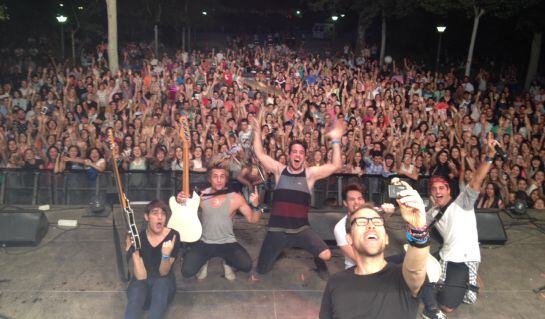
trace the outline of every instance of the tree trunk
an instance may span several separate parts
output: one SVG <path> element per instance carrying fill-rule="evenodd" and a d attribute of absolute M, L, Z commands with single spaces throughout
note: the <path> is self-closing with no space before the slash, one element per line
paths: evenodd
<path fill-rule="evenodd" d="M 484 9 L 476 7 L 475 6 L 474 11 L 475 11 L 473 27 L 471 39 L 469 48 L 468 53 L 467 60 L 465 68 L 465 75 L 468 76 L 470 75 L 474 48 L 480 17 L 485 13 Z"/>
<path fill-rule="evenodd" d="M 364 48 L 366 44 L 365 39 L 366 31 L 368 24 L 365 20 L 363 12 L 360 12 L 358 16 L 357 36 L 356 45 L 356 49 L 359 50 L 365 49 Z"/>
<path fill-rule="evenodd" d="M 187 30 L 187 43 L 188 53 L 191 49 L 191 27 L 189 27 L 185 30 Z"/>
<path fill-rule="evenodd" d="M 156 23 L 154 26 L 154 44 L 155 56 L 157 59 L 159 55 L 158 52 L 158 26 Z"/>
<path fill-rule="evenodd" d="M 184 27 L 182 27 L 181 35 L 182 39 L 182 50 L 185 51 L 186 47 L 186 28 Z"/>
<path fill-rule="evenodd" d="M 542 37 L 542 32 L 534 32 L 533 35 L 532 41 L 529 61 L 526 78 L 524 88 L 526 90 L 528 90 L 532 81 L 535 77 L 539 64 L 539 60 L 541 51 Z"/>
<path fill-rule="evenodd" d="M 381 45 L 380 54 L 379 65 L 382 66 L 384 62 L 385 53 L 386 43 L 386 29 L 387 25 L 386 21 L 386 17 L 384 13 L 382 13 L 382 17 L 381 34 Z"/>
<path fill-rule="evenodd" d="M 72 58 L 72 62 L 75 67 L 77 63 L 76 61 L 76 57 L 75 42 L 75 33 L 78 31 L 76 30 L 71 30 L 70 35 L 71 33 L 71 44 Z"/>
<path fill-rule="evenodd" d="M 159 56 L 159 45 L 158 41 L 159 41 L 158 37 L 159 37 L 158 25 L 160 24 L 162 11 L 162 6 L 160 1 L 158 4 L 156 15 L 155 17 L 154 34 L 154 43 L 155 55 L 158 60 Z"/>
<path fill-rule="evenodd" d="M 117 5 L 116 0 L 106 0 L 107 7 L 108 35 L 108 52 L 109 68 L 112 73 L 116 73 L 119 69 L 118 55 L 117 20 Z"/>

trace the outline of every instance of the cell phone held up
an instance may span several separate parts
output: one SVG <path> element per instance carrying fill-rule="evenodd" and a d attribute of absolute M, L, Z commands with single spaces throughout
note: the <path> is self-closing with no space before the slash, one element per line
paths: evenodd
<path fill-rule="evenodd" d="M 395 199 L 399 198 L 399 193 L 404 190 L 406 189 L 406 187 L 402 185 L 394 185 L 390 184 L 389 186 L 388 184 L 388 195 L 390 199 Z"/>

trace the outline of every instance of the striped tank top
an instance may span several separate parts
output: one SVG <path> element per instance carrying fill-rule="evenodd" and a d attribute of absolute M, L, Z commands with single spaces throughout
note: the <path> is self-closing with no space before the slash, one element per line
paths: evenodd
<path fill-rule="evenodd" d="M 286 167 L 282 172 L 278 182 L 275 187 L 274 196 L 272 202 L 272 208 L 268 226 L 270 231 L 276 231 L 288 233 L 297 233 L 309 227 L 308 215 L 311 197 L 306 178 L 306 169 L 300 173 L 294 174 L 290 173 Z"/>

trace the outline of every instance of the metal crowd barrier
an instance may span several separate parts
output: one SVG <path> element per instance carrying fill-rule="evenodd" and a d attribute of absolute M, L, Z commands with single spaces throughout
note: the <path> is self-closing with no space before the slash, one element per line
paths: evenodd
<path fill-rule="evenodd" d="M 89 175 L 84 171 L 74 171 L 58 174 L 45 170 L 34 171 L 15 169 L 1 169 L 0 174 L 0 205 L 86 205 L 94 201 L 113 197 L 117 203 L 116 191 L 112 172 L 105 172 L 95 176 Z M 349 174 L 337 174 L 316 182 L 311 199 L 311 206 L 315 208 L 336 207 L 342 206 L 342 190 L 345 185 L 354 182 L 361 183 L 364 187 L 366 200 L 379 204 L 393 201 L 388 198 L 387 186 L 393 176 L 385 177 L 381 175 L 364 175 L 360 177 Z M 178 193 L 181 188 L 182 172 L 167 172 L 129 171 L 120 173 L 125 193 L 130 201 L 149 201 L 155 199 L 167 200 L 171 196 Z M 190 189 L 203 189 L 209 186 L 206 173 L 190 172 Z M 428 197 L 428 177 L 420 177 L 418 181 L 413 184 L 423 197 Z M 274 179 L 268 181 L 267 189 L 274 190 Z M 271 196 L 266 196 L 267 201 L 273 200 Z"/>

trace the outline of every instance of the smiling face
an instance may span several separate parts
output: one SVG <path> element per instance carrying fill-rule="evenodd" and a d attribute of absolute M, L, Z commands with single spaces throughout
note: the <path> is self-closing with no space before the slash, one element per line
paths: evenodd
<path fill-rule="evenodd" d="M 371 208 L 361 208 L 352 215 L 350 219 L 351 224 L 350 231 L 347 235 L 347 240 L 348 242 L 360 256 L 373 257 L 382 255 L 386 246 L 389 241 L 388 236 L 385 231 L 384 222 L 379 214 Z M 381 225 L 374 224 L 379 220 Z M 374 220 L 368 220 L 372 218 Z"/>
<path fill-rule="evenodd" d="M 447 183 L 446 183 L 442 181 L 436 181 L 438 182 L 433 182 L 433 183 L 430 188 L 431 196 L 437 206 L 442 207 L 449 203 L 451 199 L 450 188 Z"/>
<path fill-rule="evenodd" d="M 346 200 L 343 200 L 343 204 L 347 209 L 349 214 L 350 213 L 351 214 L 356 211 L 365 203 L 365 198 L 364 200 L 363 195 L 360 191 L 356 190 L 351 190 L 346 193 Z"/>
<path fill-rule="evenodd" d="M 293 171 L 299 171 L 303 169 L 306 153 L 305 148 L 300 144 L 293 144 L 290 149 L 289 158 L 289 168 Z"/>

